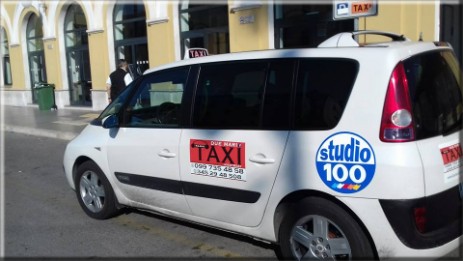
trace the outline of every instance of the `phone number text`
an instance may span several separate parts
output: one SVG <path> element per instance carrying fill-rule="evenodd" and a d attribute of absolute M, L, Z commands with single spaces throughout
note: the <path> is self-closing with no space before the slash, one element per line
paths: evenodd
<path fill-rule="evenodd" d="M 209 164 L 197 163 L 191 163 L 191 174 L 200 175 L 219 178 L 235 180 L 240 181 L 246 181 L 246 172 L 244 168 L 233 167 L 229 166 L 222 166 Z"/>

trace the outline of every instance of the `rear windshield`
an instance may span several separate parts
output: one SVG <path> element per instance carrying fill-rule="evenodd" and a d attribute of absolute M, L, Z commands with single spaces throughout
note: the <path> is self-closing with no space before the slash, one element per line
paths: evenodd
<path fill-rule="evenodd" d="M 463 102 L 461 86 L 461 71 L 457 61 L 451 51 L 439 51 L 426 53 L 411 57 L 404 62 L 407 78 L 409 85 L 412 102 L 413 114 L 416 126 L 416 139 L 418 140 L 441 135 L 448 135 L 461 129 L 462 121 Z"/>

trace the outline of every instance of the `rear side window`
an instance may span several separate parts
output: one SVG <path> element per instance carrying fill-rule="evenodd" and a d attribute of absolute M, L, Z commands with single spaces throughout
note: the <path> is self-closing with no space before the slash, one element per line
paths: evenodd
<path fill-rule="evenodd" d="M 455 57 L 451 51 L 445 51 L 443 52 L 431 52 L 414 56 L 404 61 L 405 69 L 409 86 L 413 110 L 413 115 L 416 126 L 416 140 L 423 139 L 439 135 L 446 135 L 461 129 L 461 123 L 463 107 L 463 102 L 461 86 L 461 72 Z"/>
<path fill-rule="evenodd" d="M 210 64 L 201 66 L 195 99 L 195 104 L 193 118 L 193 126 L 203 128 L 241 129 L 257 128 L 259 125 L 259 117 L 265 82 L 267 62 L 241 62 L 239 63 L 232 63 Z"/>
<path fill-rule="evenodd" d="M 294 66 L 295 60 L 277 59 L 271 60 L 228 62 L 202 65 L 195 95 L 193 115 L 193 128 L 245 129 L 289 129 L 289 122 L 290 98 Z"/>
<path fill-rule="evenodd" d="M 326 130 L 334 128 L 339 121 L 345 108 L 356 78 L 358 71 L 358 62 L 348 59 L 302 59 L 299 68 L 297 82 L 295 109 L 295 128 L 299 130 Z"/>

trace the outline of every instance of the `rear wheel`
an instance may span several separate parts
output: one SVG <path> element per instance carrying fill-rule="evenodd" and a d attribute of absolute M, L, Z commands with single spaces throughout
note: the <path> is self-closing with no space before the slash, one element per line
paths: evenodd
<path fill-rule="evenodd" d="M 369 240 L 357 222 L 345 210 L 328 200 L 321 198 L 307 198 L 298 203 L 295 208 L 288 212 L 281 225 L 279 236 L 280 243 L 279 256 L 284 259 L 292 260 L 315 259 L 343 260 L 362 259 L 374 259 L 374 253 Z"/>
<path fill-rule="evenodd" d="M 106 219 L 112 217 L 118 213 L 115 196 L 112 188 L 109 182 L 99 167 L 93 161 L 86 161 L 77 168 L 75 183 L 76 187 L 76 192 L 79 203 L 87 215 L 96 219 Z"/>

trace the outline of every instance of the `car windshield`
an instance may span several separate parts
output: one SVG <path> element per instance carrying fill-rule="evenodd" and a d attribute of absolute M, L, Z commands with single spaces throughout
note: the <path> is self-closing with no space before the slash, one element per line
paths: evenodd
<path fill-rule="evenodd" d="M 140 77 L 131 83 L 118 95 L 116 99 L 109 104 L 103 111 L 96 120 L 100 121 L 107 117 L 118 113 L 120 109 L 124 104 L 127 100 L 134 87 L 135 86 L 136 86 L 138 81 L 144 77 Z"/>

